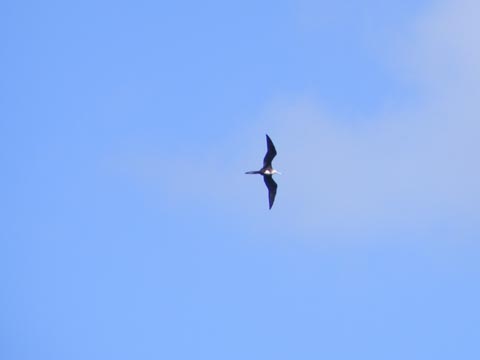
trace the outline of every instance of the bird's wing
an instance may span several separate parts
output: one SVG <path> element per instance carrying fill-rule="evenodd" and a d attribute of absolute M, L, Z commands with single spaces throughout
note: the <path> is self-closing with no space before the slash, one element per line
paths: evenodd
<path fill-rule="evenodd" d="M 267 152 L 264 158 L 263 164 L 264 162 L 264 167 L 269 166 L 271 166 L 271 163 L 274 158 L 277 154 L 275 147 L 272 141 L 268 135 L 266 135 L 267 145 Z"/>
<path fill-rule="evenodd" d="M 277 183 L 274 181 L 272 176 L 270 175 L 264 175 L 264 181 L 268 189 L 269 193 L 269 209 L 271 209 L 273 205 L 275 198 L 277 190 Z"/>

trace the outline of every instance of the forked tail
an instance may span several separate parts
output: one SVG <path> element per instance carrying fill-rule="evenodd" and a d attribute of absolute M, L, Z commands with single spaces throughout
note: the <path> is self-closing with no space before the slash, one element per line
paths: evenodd
<path fill-rule="evenodd" d="M 245 174 L 261 174 L 261 172 L 259 171 L 247 171 L 249 172 L 245 172 Z"/>

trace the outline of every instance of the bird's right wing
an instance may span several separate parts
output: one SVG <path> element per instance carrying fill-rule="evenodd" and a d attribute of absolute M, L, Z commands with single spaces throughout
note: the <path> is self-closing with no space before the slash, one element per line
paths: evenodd
<path fill-rule="evenodd" d="M 269 193 L 269 209 L 271 209 L 273 205 L 275 198 L 277 190 L 277 183 L 274 181 L 272 176 L 270 175 L 264 175 L 264 181 L 268 189 Z"/>
<path fill-rule="evenodd" d="M 268 135 L 266 135 L 267 145 L 267 152 L 264 158 L 263 162 L 264 167 L 269 166 L 271 166 L 271 163 L 274 158 L 277 154 L 275 147 L 272 141 Z"/>

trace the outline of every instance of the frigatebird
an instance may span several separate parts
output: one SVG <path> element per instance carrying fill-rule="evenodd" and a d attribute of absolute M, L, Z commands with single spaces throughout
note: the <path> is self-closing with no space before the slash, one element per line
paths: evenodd
<path fill-rule="evenodd" d="M 268 135 L 266 135 L 267 147 L 267 152 L 264 158 L 263 162 L 263 166 L 260 170 L 256 171 L 249 171 L 244 174 L 259 174 L 263 176 L 266 185 L 268 189 L 269 194 L 269 209 L 271 209 L 273 205 L 275 198 L 277 190 L 277 185 L 272 176 L 274 174 L 282 174 L 276 170 L 272 168 L 272 161 L 277 154 L 275 147 L 272 141 Z"/>

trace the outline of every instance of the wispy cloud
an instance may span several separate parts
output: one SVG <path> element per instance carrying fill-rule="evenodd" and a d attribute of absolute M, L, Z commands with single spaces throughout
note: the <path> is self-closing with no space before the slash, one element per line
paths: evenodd
<path fill-rule="evenodd" d="M 421 101 L 414 106 L 392 109 L 364 125 L 348 125 L 329 114 L 325 115 L 315 102 L 303 99 L 285 104 L 276 104 L 269 121 L 284 143 L 283 166 L 288 169 L 289 179 L 284 185 L 288 206 L 301 209 L 297 213 L 300 222 L 313 226 L 327 226 L 359 228 L 372 228 L 384 226 L 399 228 L 417 228 L 441 224 L 446 227 L 469 227 L 478 222 L 480 215 L 480 171 L 478 163 L 480 124 L 480 111 L 478 107 L 480 71 L 480 46 L 476 40 L 480 34 L 480 26 L 476 20 L 480 14 L 480 4 L 472 0 L 459 1 L 445 1 L 420 18 L 413 24 L 409 39 L 394 49 L 404 63 L 393 66 L 404 71 L 397 76 L 406 75 L 422 88 Z"/>
<path fill-rule="evenodd" d="M 478 158 L 480 151 L 480 110 L 478 106 L 480 71 L 480 45 L 477 40 L 480 34 L 480 4 L 472 0 L 441 2 L 417 19 L 407 37 L 390 49 L 396 54 L 392 69 L 412 82 L 412 91 L 421 88 L 420 100 L 413 105 L 394 108 L 363 124 L 346 123 L 337 119 L 331 112 L 327 114 L 315 101 L 305 97 L 272 102 L 266 105 L 254 130 L 247 129 L 235 139 L 230 139 L 202 154 L 192 154 L 176 159 L 154 155 L 155 164 L 138 162 L 143 156 L 132 157 L 133 168 L 169 168 L 168 173 L 156 174 L 145 172 L 141 175 L 161 185 L 165 193 L 174 194 L 176 201 L 190 201 L 192 196 L 202 202 L 213 202 L 218 209 L 227 208 L 232 212 L 232 202 L 238 211 L 257 211 L 246 199 L 247 192 L 256 192 L 252 196 L 263 196 L 266 204 L 266 192 L 259 180 L 251 188 L 241 173 L 260 164 L 264 149 L 263 139 L 252 138 L 250 133 L 263 134 L 267 128 L 280 151 L 275 165 L 286 174 L 279 179 L 280 187 L 275 216 L 294 229 L 342 229 L 346 231 L 389 229 L 420 229 L 436 225 L 451 229 L 473 229 L 480 219 L 480 172 Z M 239 140 L 248 133 L 248 145 Z M 237 155 L 240 147 L 244 155 Z M 230 160 L 232 152 L 237 157 Z"/>

